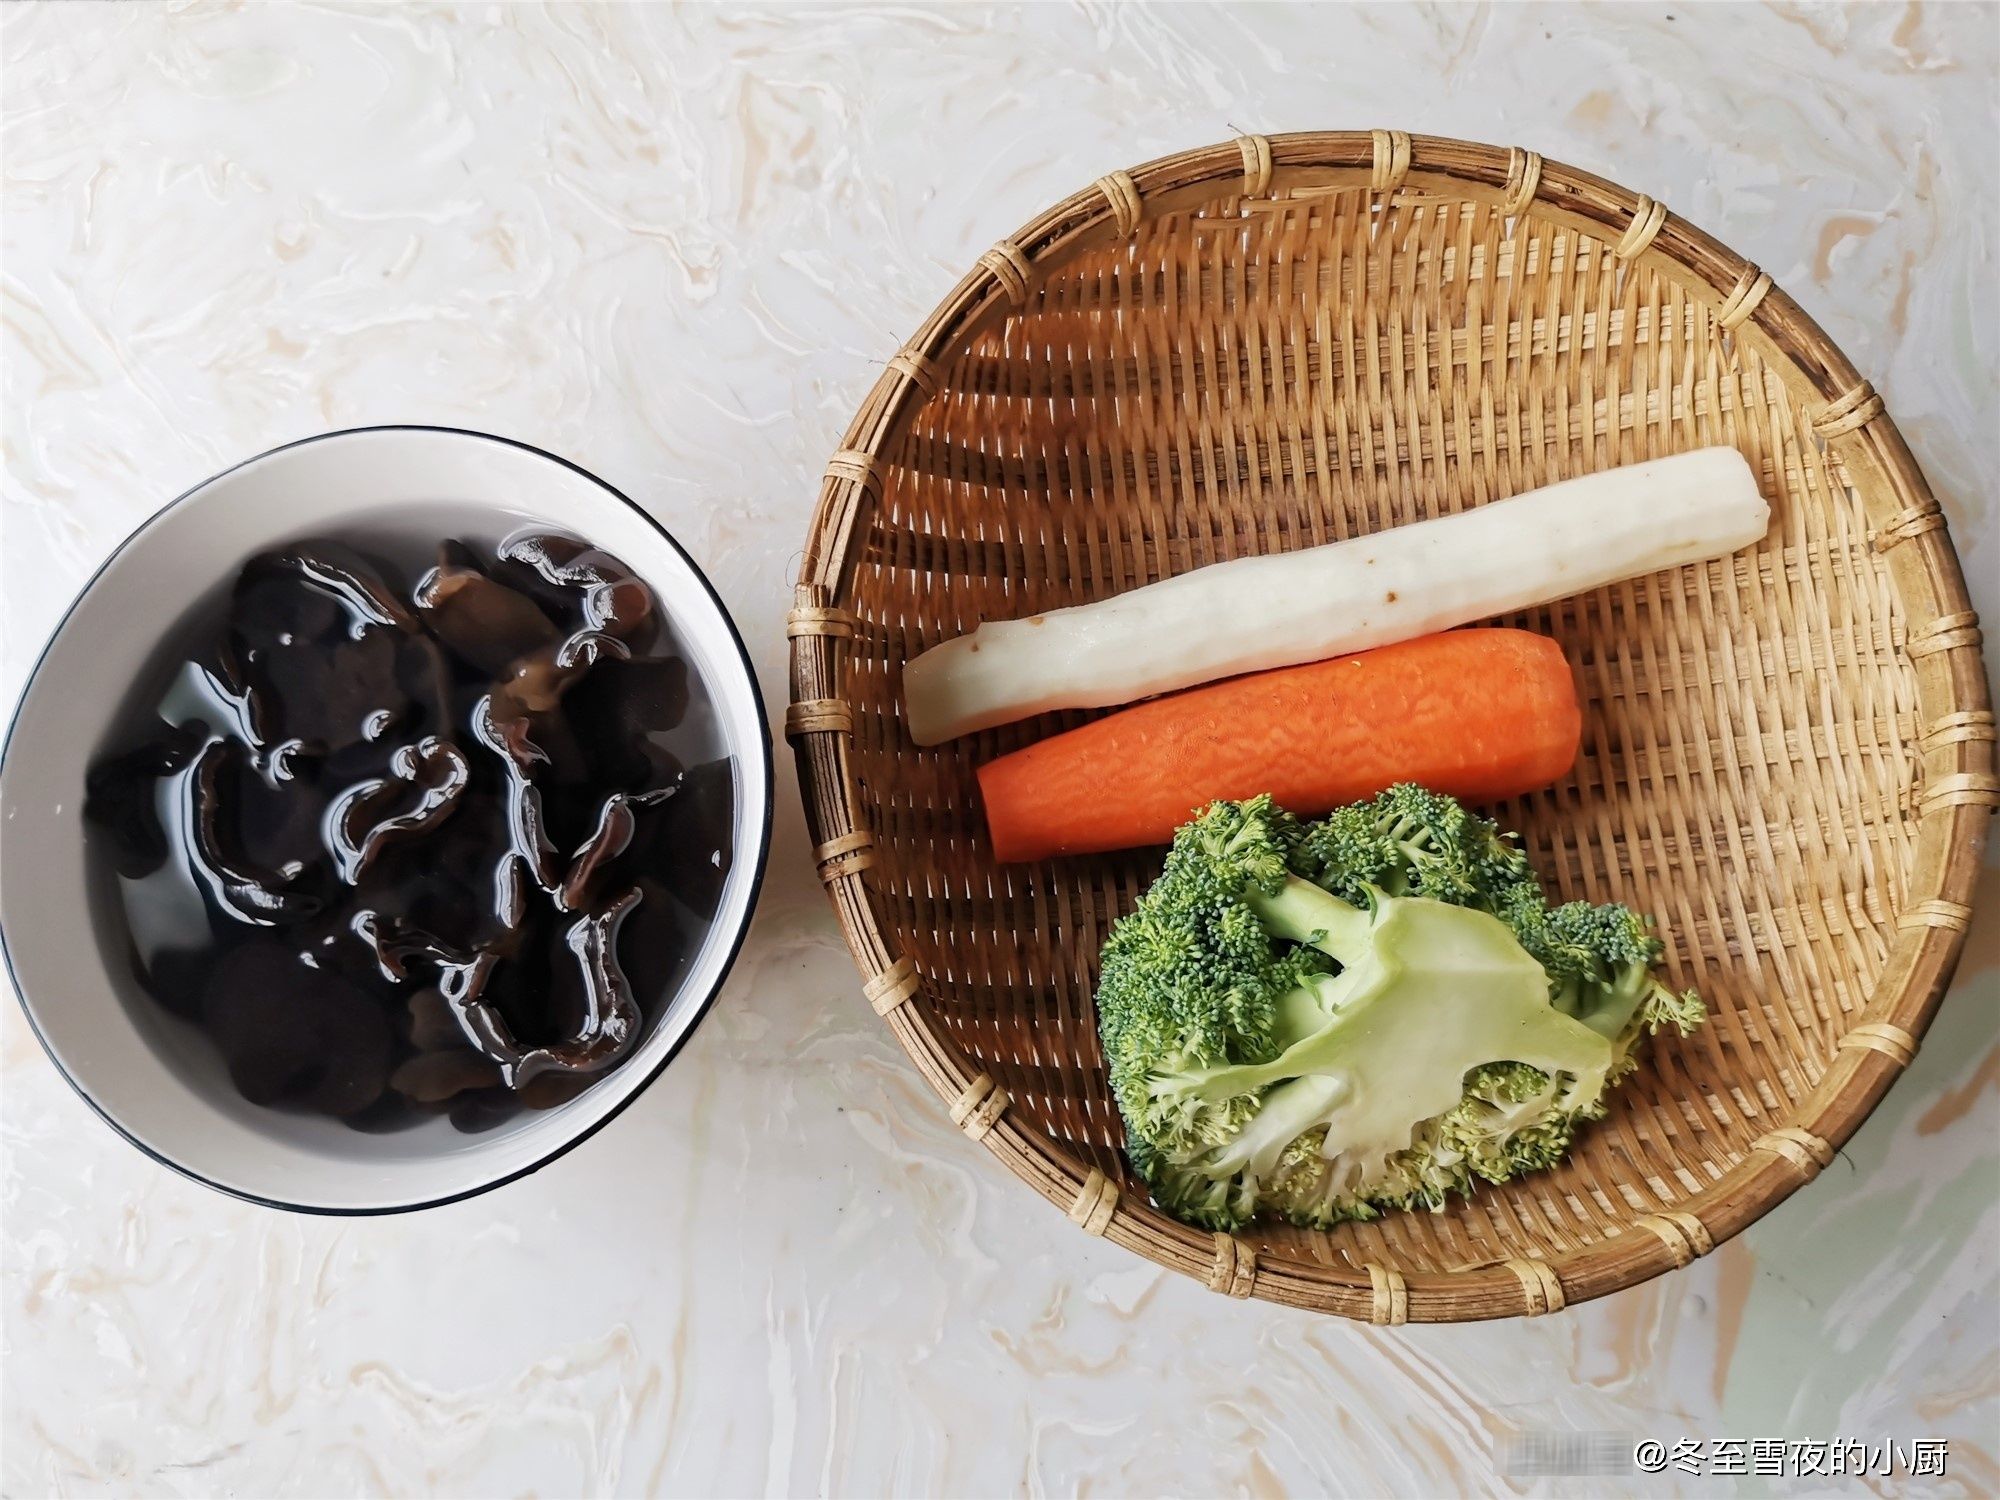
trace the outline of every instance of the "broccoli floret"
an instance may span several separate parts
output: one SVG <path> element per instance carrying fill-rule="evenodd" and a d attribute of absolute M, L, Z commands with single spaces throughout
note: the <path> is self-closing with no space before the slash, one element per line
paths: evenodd
<path fill-rule="evenodd" d="M 1253 881 L 1275 888 L 1287 878 L 1284 855 L 1297 833 L 1296 823 L 1266 800 L 1239 808 L 1224 803 L 1181 832 L 1159 878 L 1137 910 L 1116 924 L 1104 947 L 1098 993 L 1100 1027 L 1115 1093 L 1138 1138 L 1183 1152 L 1222 1144 L 1234 1136 L 1257 1107 L 1252 1097 L 1199 1108 L 1194 1100 L 1154 1099 L 1148 1086 L 1153 1073 L 1187 1071 L 1277 1055 L 1276 1009 L 1291 992 L 1333 968 L 1323 955 L 1311 948 L 1285 948 L 1243 900 L 1246 886 Z"/>
<path fill-rule="evenodd" d="M 1374 1217 L 1387 1208 L 1440 1207 L 1449 1196 L 1555 1163 L 1579 1124 L 1603 1114 L 1605 1089 L 1628 1069 L 1641 1032 L 1700 1024 L 1700 1001 L 1668 991 L 1650 972 L 1661 950 L 1642 921 L 1623 907 L 1548 906 L 1523 855 L 1490 824 L 1447 798 L 1407 785 L 1304 826 L 1264 798 L 1213 805 L 1179 832 L 1161 878 L 1107 941 L 1098 998 L 1101 1031 L 1133 1163 L 1164 1209 L 1193 1224 L 1230 1230 L 1265 1212 L 1311 1227 Z"/>
<path fill-rule="evenodd" d="M 1351 902 L 1361 902 L 1370 887 L 1398 896 L 1423 896 L 1502 914 L 1502 907 L 1522 897 L 1539 897 L 1540 889 L 1523 852 L 1504 838 L 1493 823 L 1467 811 L 1458 801 L 1405 782 L 1372 799 L 1344 807 L 1301 829 L 1292 846 L 1293 871 Z"/>

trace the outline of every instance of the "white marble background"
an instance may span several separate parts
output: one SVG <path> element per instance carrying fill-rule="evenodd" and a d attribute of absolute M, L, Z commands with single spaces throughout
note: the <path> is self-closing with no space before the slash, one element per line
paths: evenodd
<path fill-rule="evenodd" d="M 984 245 L 1108 169 L 1247 130 L 1392 126 L 1528 145 L 1649 190 L 1776 274 L 1879 384 L 1940 492 L 1986 615 L 2000 619 L 1995 264 L 2000 10 L 1991 5 L 1766 8 L 1672 3 L 1610 7 L 752 8 L 9 5 L 0 17 L 4 336 L 0 696 L 10 701 L 61 607 L 115 542 L 165 499 L 238 458 L 312 431 L 391 419 L 488 427 L 568 454 L 650 504 L 703 561 L 745 628 L 774 710 L 784 700 L 782 613 L 820 463 L 885 358 Z M 724 1000 L 679 1062 L 619 1123 L 537 1178 L 422 1216 L 350 1223 L 278 1216 L 188 1185 L 113 1138 L 57 1079 L 10 1002 L 0 1022 L 5 1492 L 10 1495 L 1511 1494 L 1494 1455 L 1520 1431 L 1951 1439 L 1949 1495 L 1999 1489 L 2000 889 L 1994 888 L 1931 1044 L 1850 1148 L 1813 1188 L 1685 1274 L 1536 1323 L 1376 1330 L 1228 1301 L 1076 1233 L 959 1136 L 865 1005 L 809 867 L 795 791 L 781 774 L 777 845 L 760 918 Z"/>

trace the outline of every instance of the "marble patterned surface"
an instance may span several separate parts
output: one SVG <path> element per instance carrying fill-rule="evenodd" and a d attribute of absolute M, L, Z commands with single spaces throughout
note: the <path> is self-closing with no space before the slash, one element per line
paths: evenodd
<path fill-rule="evenodd" d="M 646 501 L 704 563 L 745 628 L 774 710 L 784 701 L 782 613 L 819 467 L 878 367 L 981 247 L 1104 170 L 1247 130 L 1384 125 L 1525 144 L 1649 190 L 1773 272 L 1878 383 L 1942 496 L 1982 610 L 2000 619 L 1995 7 L 1857 7 L 859 7 L 10 5 L 0 17 L 4 337 L 0 695 L 10 702 L 61 607 L 115 542 L 166 498 L 244 455 L 322 429 L 393 419 L 487 427 L 570 455 Z M 1950 1439 L 1950 1473 L 1915 1488 L 1970 1496 L 2000 1489 L 2000 882 L 1992 879 L 1955 990 L 1918 1061 L 1821 1182 L 1689 1271 L 1545 1321 L 1381 1331 L 1229 1301 L 1074 1232 L 957 1133 L 865 1004 L 811 872 L 795 790 L 782 775 L 773 870 L 745 958 L 695 1043 L 628 1114 L 551 1170 L 484 1198 L 415 1217 L 353 1222 L 281 1217 L 187 1184 L 113 1138 L 60 1082 L 10 1002 L 0 1017 L 2 1488 L 7 1495 L 1244 1494 L 1607 1493 L 1612 1482 L 1509 1477 L 1498 1457 L 1523 1432 Z M 1637 1491 L 1728 1492 L 1732 1483 L 1667 1476 Z M 1863 1487 L 1745 1481 L 1751 1494 Z"/>

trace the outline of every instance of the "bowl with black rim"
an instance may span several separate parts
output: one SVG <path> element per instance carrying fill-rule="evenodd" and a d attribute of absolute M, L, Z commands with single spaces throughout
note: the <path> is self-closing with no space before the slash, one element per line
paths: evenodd
<path fill-rule="evenodd" d="M 72 604 L 36 663 L 11 719 L 0 764 L 0 947 L 22 1005 L 49 1057 L 91 1108 L 139 1149 L 192 1178 L 242 1198 L 297 1211 L 358 1214 L 405 1211 L 465 1198 L 538 1169 L 608 1123 L 667 1067 L 716 1000 L 750 923 L 769 848 L 772 788 L 771 751 L 761 694 L 743 642 L 720 599 L 690 555 L 639 505 L 575 464 L 530 446 L 478 432 L 399 425 L 342 431 L 277 448 L 215 476 L 166 505 L 114 551 Z M 247 558 L 300 539 L 390 528 L 414 534 L 471 515 L 494 533 L 532 527 L 576 536 L 622 561 L 658 599 L 672 644 L 698 683 L 716 748 L 731 770 L 728 850 L 711 919 L 692 936 L 667 993 L 649 997 L 647 1028 L 591 1085 L 555 1108 L 523 1110 L 476 1134 L 453 1128 L 442 1115 L 395 1131 L 361 1131 L 325 1114 L 263 1107 L 240 1096 L 219 1056 L 180 1033 L 193 1029 L 143 994 L 83 813 L 87 767 L 197 600 L 224 590 Z"/>

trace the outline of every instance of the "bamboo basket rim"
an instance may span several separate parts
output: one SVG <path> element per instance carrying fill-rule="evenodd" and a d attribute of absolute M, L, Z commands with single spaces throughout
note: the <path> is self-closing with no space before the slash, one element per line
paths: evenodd
<path fill-rule="evenodd" d="M 1080 1227 L 1230 1296 L 1257 1298 L 1383 1324 L 1544 1314 L 1623 1289 L 1687 1264 L 1739 1232 L 1820 1174 L 1912 1059 L 1942 997 L 1964 943 L 1988 814 L 2000 800 L 1980 633 L 1944 515 L 1881 398 L 1819 326 L 1764 272 L 1650 197 L 1535 152 L 1390 130 L 1248 135 L 1111 173 L 1057 203 L 984 253 L 883 370 L 826 467 L 788 623 L 793 695 L 787 718 L 820 870 L 870 1001 L 949 1109 L 951 1120 Z M 1266 1258 L 1243 1239 L 1181 1225 L 1007 1114 L 1008 1095 L 909 999 L 922 985 L 912 960 L 893 950 L 864 879 L 875 843 L 836 743 L 853 729 L 834 651 L 853 625 L 843 608 L 858 520 L 881 497 L 881 458 L 965 343 L 1025 303 L 1038 272 L 1074 252 L 1111 243 L 1153 217 L 1229 195 L 1299 195 L 1361 188 L 1380 195 L 1421 188 L 1487 204 L 1510 216 L 1535 215 L 1601 239 L 1619 260 L 1644 264 L 1711 310 L 1720 329 L 1755 350 L 1809 417 L 1811 433 L 1846 470 L 1907 619 L 1923 780 L 1908 898 L 1875 991 L 1812 1092 L 1719 1178 L 1666 1212 L 1636 1215 L 1604 1239 L 1561 1254 L 1426 1274 L 1372 1263 L 1363 1269 Z"/>

